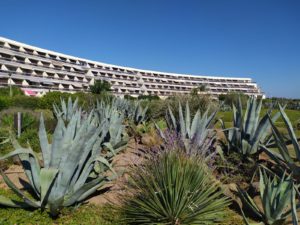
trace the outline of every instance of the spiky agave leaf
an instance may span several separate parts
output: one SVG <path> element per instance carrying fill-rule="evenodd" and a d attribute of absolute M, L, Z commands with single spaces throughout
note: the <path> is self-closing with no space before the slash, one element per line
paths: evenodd
<path fill-rule="evenodd" d="M 61 105 L 59 106 L 55 104 L 53 104 L 53 110 L 56 117 L 57 118 L 61 117 L 65 121 L 69 121 L 73 115 L 77 111 L 79 110 L 78 103 L 78 99 L 77 97 L 73 103 L 71 96 L 70 98 L 69 96 L 67 104 L 65 101 L 65 99 L 61 98 Z"/>
<path fill-rule="evenodd" d="M 286 141 L 284 137 L 275 125 L 273 121 L 269 118 L 272 129 L 272 133 L 278 150 L 278 153 L 271 149 L 265 146 L 263 146 L 264 151 L 270 156 L 282 171 L 286 170 L 292 173 L 293 177 L 300 181 L 300 168 L 299 164 L 300 160 L 300 146 L 296 135 L 294 131 L 291 123 L 288 117 L 285 112 L 283 107 L 280 106 L 280 113 L 283 120 L 286 126 L 289 136 L 289 138 L 293 148 L 292 149 L 288 148 Z"/>
<path fill-rule="evenodd" d="M 276 176 L 272 179 L 268 177 L 265 171 L 260 171 L 260 197 L 262 204 L 262 211 L 247 193 L 243 191 L 239 188 L 239 192 L 242 200 L 246 207 L 247 207 L 263 222 L 270 225 L 283 224 L 288 217 L 292 215 L 294 221 L 298 221 L 296 213 L 295 215 L 296 208 L 295 193 L 295 189 L 293 181 L 289 175 L 288 177 L 285 173 L 281 178 L 276 177 Z M 245 216 L 243 211 L 244 220 L 246 220 Z"/>
<path fill-rule="evenodd" d="M 104 140 L 109 132 L 109 125 L 104 125 L 105 121 L 97 126 L 95 120 L 93 111 L 86 117 L 82 117 L 81 113 L 78 109 L 71 117 L 69 121 L 65 123 L 63 117 L 58 117 L 58 122 L 52 138 L 52 143 L 48 142 L 47 135 L 44 124 L 43 117 L 41 116 L 39 135 L 42 151 L 44 168 L 39 165 L 39 161 L 35 153 L 29 148 L 22 148 L 15 139 L 13 143 L 16 150 L 0 158 L 0 161 L 16 155 L 20 157 L 24 170 L 29 182 L 35 193 L 38 200 L 34 200 L 27 197 L 12 183 L 4 173 L 2 173 L 4 180 L 7 184 L 16 194 L 22 198 L 24 202 L 22 204 L 28 207 L 39 208 L 49 208 L 52 215 L 58 214 L 61 208 L 81 202 L 100 187 L 111 179 L 107 175 L 109 170 L 112 174 L 116 174 L 106 156 L 101 153 L 101 147 L 108 140 Z M 8 206 L 13 206 L 17 207 L 22 206 L 18 203 L 13 204 L 5 198 L 0 197 L 0 204 Z M 95 176 L 91 176 L 96 165 L 101 168 Z"/>
<path fill-rule="evenodd" d="M 196 113 L 192 118 L 188 102 L 186 104 L 184 113 L 180 101 L 178 106 L 179 112 L 178 119 L 177 121 L 169 105 L 166 115 L 166 119 L 168 130 L 172 132 L 176 132 L 177 134 L 176 136 L 180 138 L 185 147 L 186 153 L 190 155 L 200 155 L 207 159 L 211 159 L 211 149 L 216 138 L 216 133 L 211 129 L 213 122 L 214 117 L 215 119 L 216 112 L 211 113 L 213 114 L 208 115 L 209 110 L 208 108 L 202 116 L 199 109 Z M 158 130 L 161 137 L 167 143 L 166 137 L 161 129 L 156 125 L 157 130 Z"/>
<path fill-rule="evenodd" d="M 256 154 L 260 149 L 260 145 L 265 143 L 267 139 L 266 138 L 271 126 L 269 122 L 268 116 L 271 111 L 267 113 L 259 120 L 262 104 L 262 99 L 258 100 L 254 97 L 250 97 L 247 102 L 247 106 L 243 115 L 243 112 L 240 97 L 237 106 L 233 105 L 233 128 L 226 128 L 225 123 L 221 120 L 223 131 L 227 141 L 229 151 L 233 150 L 238 152 L 247 157 L 251 155 Z M 271 120 L 274 122 L 279 118 L 280 114 L 279 112 L 273 116 Z"/>

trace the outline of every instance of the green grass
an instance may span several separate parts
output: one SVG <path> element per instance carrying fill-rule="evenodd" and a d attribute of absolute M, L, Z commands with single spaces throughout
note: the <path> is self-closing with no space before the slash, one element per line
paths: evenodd
<path fill-rule="evenodd" d="M 232 121 L 233 115 L 232 111 L 224 112 L 219 111 L 217 114 L 216 118 L 221 119 L 225 122 L 226 127 L 228 127 L 232 126 Z M 294 127 L 295 127 L 297 122 L 300 122 L 300 110 L 287 110 L 289 109 L 285 110 L 286 113 Z M 275 122 L 275 125 L 278 127 L 285 127 L 284 123 L 281 117 Z M 267 110 L 268 109 L 262 109 L 260 115 L 261 117 L 266 114 Z M 279 111 L 277 110 L 273 110 L 272 112 L 272 116 L 273 115 Z M 218 122 L 217 127 L 218 128 L 220 128 L 220 124 Z"/>
<path fill-rule="evenodd" d="M 59 224 L 76 225 L 91 225 L 89 224 L 98 225 L 122 225 L 118 213 L 109 206 L 104 206 L 100 207 L 95 205 L 90 204 L 86 204 L 79 207 L 72 207 L 63 209 L 61 214 L 58 218 L 54 220 L 49 216 L 47 211 L 42 212 L 39 210 L 32 211 L 30 210 L 11 208 L 0 207 L 0 224 L 15 224 L 22 225 L 20 224 L 41 225 Z M 0 189 L 0 194 L 14 199 L 19 200 L 12 192 L 8 190 Z"/>

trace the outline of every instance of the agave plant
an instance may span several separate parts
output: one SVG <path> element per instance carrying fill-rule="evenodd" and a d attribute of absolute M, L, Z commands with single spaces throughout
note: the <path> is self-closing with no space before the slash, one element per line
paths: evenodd
<path fill-rule="evenodd" d="M 124 99 L 119 98 L 115 98 L 112 102 L 111 105 L 119 111 L 123 113 L 126 119 L 130 120 L 129 121 L 134 123 L 134 125 L 137 125 L 142 123 L 146 121 L 147 118 L 146 115 L 148 108 L 148 107 L 143 108 L 141 105 L 142 104 L 138 101 L 131 101 Z"/>
<path fill-rule="evenodd" d="M 280 179 L 276 176 L 272 179 L 268 177 L 265 171 L 260 171 L 260 198 L 262 205 L 261 209 L 248 194 L 240 189 L 239 190 L 240 195 L 243 202 L 248 209 L 262 222 L 267 225 L 279 225 L 284 224 L 288 217 L 292 217 L 293 225 L 298 225 L 297 210 L 296 199 L 295 195 L 296 195 L 295 187 L 293 181 L 291 177 L 284 174 Z M 243 212 L 243 216 L 246 224 L 249 224 Z"/>
<path fill-rule="evenodd" d="M 213 124 L 213 120 L 217 112 L 213 112 L 212 114 L 208 115 L 208 109 L 202 116 L 199 109 L 192 119 L 191 115 L 188 102 L 186 102 L 185 117 L 184 115 L 182 107 L 179 102 L 179 120 L 176 119 L 170 107 L 168 109 L 166 119 L 168 130 L 175 131 L 182 141 L 185 147 L 186 153 L 190 155 L 201 155 L 209 159 L 211 155 L 211 149 L 214 142 L 216 138 L 216 134 L 211 128 Z M 163 131 L 156 125 L 157 128 L 162 139 L 167 141 L 167 137 L 165 136 Z"/>
<path fill-rule="evenodd" d="M 260 115 L 262 103 L 262 100 L 258 100 L 254 97 L 250 97 L 247 102 L 247 107 L 244 114 L 242 108 L 241 100 L 239 99 L 237 106 L 233 105 L 233 128 L 226 128 L 224 122 L 221 120 L 223 131 L 227 141 L 228 147 L 227 145 L 228 150 L 232 150 L 238 152 L 244 156 L 249 156 L 257 153 L 260 147 L 260 144 L 266 143 L 267 139 L 268 131 L 270 128 L 269 118 L 268 113 L 260 119 Z M 279 118 L 279 113 L 276 113 L 272 119 L 273 123 Z"/>
<path fill-rule="evenodd" d="M 73 102 L 71 97 L 68 98 L 68 102 L 67 104 L 63 98 L 61 98 L 61 102 L 60 107 L 58 105 L 54 104 L 53 105 L 54 115 L 55 113 L 56 118 L 60 118 L 59 117 L 63 118 L 64 121 L 70 121 L 70 120 L 74 114 L 78 111 L 78 98 Z"/>
<path fill-rule="evenodd" d="M 99 126 L 95 126 L 95 119 L 92 111 L 87 118 L 82 118 L 80 111 L 76 111 L 70 118 L 70 121 L 66 124 L 62 118 L 58 116 L 58 122 L 52 138 L 52 143 L 49 143 L 42 115 L 41 117 L 39 131 L 39 137 L 42 153 L 42 158 L 41 160 L 31 148 L 24 148 L 20 146 L 16 140 L 12 140 L 15 150 L 0 158 L 2 160 L 15 156 L 19 156 L 29 183 L 34 193 L 32 197 L 28 197 L 12 183 L 5 173 L 1 173 L 5 182 L 16 194 L 22 198 L 23 202 L 14 201 L 0 195 L 0 204 L 12 207 L 21 207 L 40 208 L 43 210 L 49 208 L 51 215 L 56 216 L 62 208 L 76 204 L 81 202 L 109 181 L 114 178 L 115 173 L 109 161 L 103 155 L 101 151 L 101 146 L 105 141 L 108 131 L 107 127 L 104 123 Z"/>
<path fill-rule="evenodd" d="M 105 141 L 104 145 L 109 151 L 106 156 L 107 157 L 111 157 L 115 155 L 123 149 L 126 145 L 128 141 L 128 139 L 127 135 L 125 131 L 125 125 L 123 125 L 124 118 L 124 114 L 119 112 L 112 104 L 110 104 L 102 102 L 97 102 L 97 106 L 95 110 L 94 111 L 95 119 L 95 123 L 99 126 L 104 126 L 106 127 L 108 131 L 105 137 L 106 143 Z"/>
<path fill-rule="evenodd" d="M 187 157 L 187 155 L 172 151 L 165 151 L 157 156 L 157 158 L 152 158 L 142 166 L 137 167 L 130 175 L 128 186 L 128 192 L 121 198 L 124 203 L 121 210 L 124 214 L 124 220 L 129 224 L 159 224 L 163 225 L 196 224 L 211 224 L 222 221 L 225 214 L 224 209 L 228 206 L 229 202 L 227 198 L 223 196 L 217 184 L 213 181 L 212 176 L 205 163 L 197 157 Z"/>
<path fill-rule="evenodd" d="M 283 135 L 280 133 L 278 129 L 270 119 L 270 123 L 272 127 L 272 132 L 276 146 L 279 151 L 277 152 L 273 149 L 269 148 L 265 146 L 262 146 L 264 150 L 277 165 L 283 171 L 288 171 L 292 173 L 293 177 L 300 181 L 300 164 L 299 166 L 300 158 L 300 148 L 299 141 L 293 129 L 293 127 L 290 121 L 283 108 L 283 107 L 279 106 L 280 110 L 280 114 L 286 126 L 288 133 L 289 137 L 289 141 L 286 141 Z M 290 148 L 286 145 L 290 143 L 292 144 L 292 148 Z"/>

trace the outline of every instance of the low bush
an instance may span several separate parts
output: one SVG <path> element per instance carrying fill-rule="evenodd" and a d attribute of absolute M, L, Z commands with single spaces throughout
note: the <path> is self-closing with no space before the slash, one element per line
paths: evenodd
<path fill-rule="evenodd" d="M 20 107 L 28 109 L 35 109 L 39 107 L 39 100 L 41 100 L 37 97 L 23 96 L 16 96 L 14 97 L 13 97 L 11 101 L 12 101 L 11 105 L 13 105 L 15 107 Z"/>
<path fill-rule="evenodd" d="M 214 180 L 210 172 L 203 161 L 196 157 L 189 157 L 176 151 L 167 151 L 154 158 L 134 170 L 130 174 L 127 193 L 122 198 L 123 205 L 120 210 L 125 221 L 129 224 L 170 224 L 174 225 L 179 224 L 208 224 L 221 222 L 225 215 L 224 210 L 228 204 L 228 200 L 222 194 Z"/>

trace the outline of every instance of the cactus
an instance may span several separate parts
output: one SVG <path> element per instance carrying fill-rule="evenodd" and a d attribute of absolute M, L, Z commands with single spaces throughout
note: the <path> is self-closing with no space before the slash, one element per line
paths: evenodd
<path fill-rule="evenodd" d="M 283 224 L 289 216 L 292 216 L 293 221 L 293 225 L 297 225 L 298 223 L 297 213 L 296 198 L 295 196 L 296 194 L 295 186 L 291 177 L 284 174 L 281 178 L 275 177 L 271 179 L 267 176 L 265 171 L 260 171 L 260 199 L 262 203 L 262 210 L 258 206 L 250 196 L 239 188 L 239 192 L 242 200 L 245 206 L 261 221 L 268 225 L 278 225 Z M 249 224 L 245 216 L 243 210 L 242 212 L 243 216 L 246 224 Z"/>
<path fill-rule="evenodd" d="M 242 104 L 240 98 L 237 106 L 233 105 L 233 128 L 226 128 L 224 123 L 221 119 L 222 128 L 228 144 L 228 151 L 232 150 L 238 152 L 244 156 L 248 157 L 249 156 L 257 153 L 260 147 L 260 144 L 265 143 L 267 139 L 268 130 L 270 129 L 270 124 L 268 118 L 268 113 L 259 120 L 261 109 L 262 104 L 262 100 L 258 100 L 254 97 L 250 97 L 247 102 L 247 107 L 245 112 L 243 116 Z M 272 119 L 273 123 L 279 118 L 279 113 L 276 113 Z"/>
<path fill-rule="evenodd" d="M 14 156 L 18 156 L 21 160 L 25 174 L 27 175 L 28 181 L 34 192 L 34 197 L 30 198 L 15 186 L 3 172 L 1 174 L 7 185 L 19 196 L 23 199 L 23 203 L 11 200 L 3 196 L 0 196 L 0 204 L 12 207 L 22 207 L 39 208 L 44 209 L 49 208 L 52 215 L 56 216 L 62 208 L 76 204 L 81 202 L 109 181 L 115 177 L 115 173 L 110 162 L 106 156 L 101 150 L 101 146 L 108 145 L 110 140 L 106 140 L 109 129 L 109 124 L 104 119 L 99 126 L 96 125 L 94 111 L 84 118 L 78 109 L 70 118 L 69 122 L 66 124 L 62 117 L 58 117 L 58 122 L 53 135 L 52 143 L 49 144 L 42 115 L 40 121 L 39 136 L 42 152 L 42 165 L 39 161 L 37 154 L 33 152 L 31 148 L 24 148 L 20 146 L 16 140 L 12 140 L 15 150 L 0 158 L 1 161 Z"/>

